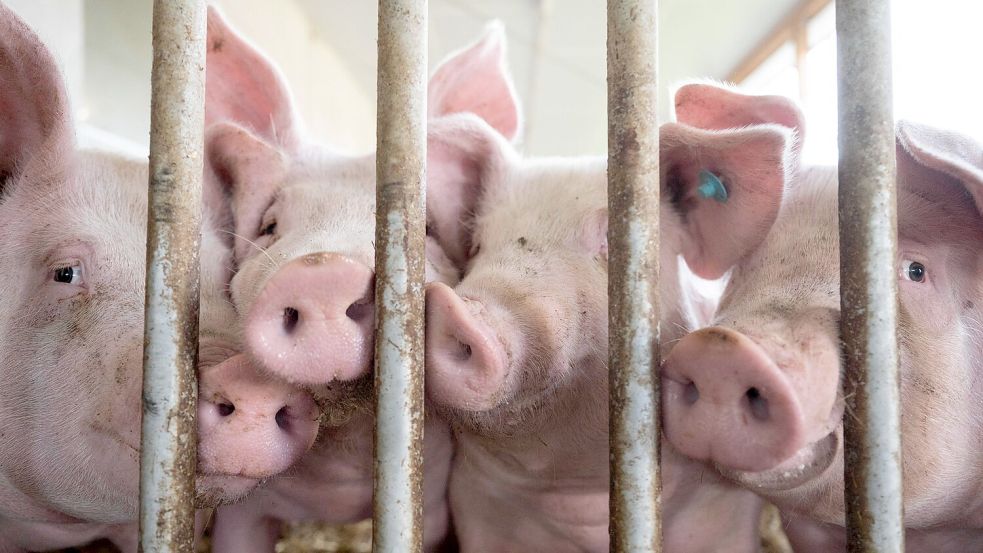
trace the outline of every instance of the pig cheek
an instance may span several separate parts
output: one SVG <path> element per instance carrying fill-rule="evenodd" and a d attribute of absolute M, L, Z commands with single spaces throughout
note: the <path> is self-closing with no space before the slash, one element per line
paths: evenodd
<path fill-rule="evenodd" d="M 970 388 L 964 384 L 972 379 L 966 373 L 966 364 L 957 362 L 957 354 L 964 350 L 958 339 L 963 330 L 949 325 L 941 327 L 919 323 L 923 318 L 902 306 L 899 315 L 899 340 L 901 364 L 901 393 L 906 515 L 910 518 L 922 516 L 921 504 L 931 510 L 943 497 L 950 497 L 944 504 L 959 505 L 951 495 L 956 490 L 969 488 L 958 483 L 966 475 L 953 472 L 972 464 L 972 453 L 966 449 L 967 443 L 963 436 L 973 433 L 971 422 L 962 418 L 973 411 Z"/>

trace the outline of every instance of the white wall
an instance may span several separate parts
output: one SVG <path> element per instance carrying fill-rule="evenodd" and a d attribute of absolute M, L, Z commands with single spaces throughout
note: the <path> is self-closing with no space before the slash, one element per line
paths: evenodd
<path fill-rule="evenodd" d="M 5 4 L 11 8 L 31 26 L 52 52 L 62 69 L 71 100 L 77 110 L 80 106 L 83 84 L 84 63 L 83 56 L 83 42 L 84 30 L 82 22 L 82 14 L 83 4 L 82 0 L 4 0 Z"/>
<path fill-rule="evenodd" d="M 296 6 L 294 0 L 225 0 L 216 2 L 233 25 L 273 59 L 283 72 L 297 100 L 300 112 L 312 137 L 347 150 L 364 150 L 374 145 L 374 132 L 363 122 L 372 120 L 371 107 L 374 100 L 361 92 L 338 61 L 333 50 L 327 47 Z M 152 2 L 125 0 L 84 0 L 85 38 L 84 121 L 144 145 L 149 142 Z M 62 0 L 41 0 L 58 4 Z"/>

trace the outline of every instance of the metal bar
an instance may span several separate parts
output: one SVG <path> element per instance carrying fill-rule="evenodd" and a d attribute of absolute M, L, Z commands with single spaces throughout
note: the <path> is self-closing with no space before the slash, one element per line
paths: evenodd
<path fill-rule="evenodd" d="M 839 207 L 840 229 L 841 337 L 843 345 L 846 412 L 844 419 L 846 525 L 849 552 L 903 552 L 904 546 L 899 391 L 898 372 L 896 250 L 896 172 L 890 41 L 890 0 L 839 0 L 836 5 L 839 96 Z"/>
<path fill-rule="evenodd" d="M 206 15 L 204 2 L 197 0 L 155 0 L 153 20 L 153 53 L 148 231 L 140 494 L 140 550 L 148 552 L 194 552 L 194 483 L 197 438 L 195 414 L 197 386 L 195 369 L 198 355 L 199 257 L 204 109 L 204 83 Z"/>
<path fill-rule="evenodd" d="M 659 149 L 657 111 L 657 0 L 608 0 L 607 56 L 609 128 L 608 150 L 609 238 L 610 451 L 611 467 L 610 531 L 612 551 L 661 551 L 659 382 L 657 370 L 659 359 Z"/>
<path fill-rule="evenodd" d="M 427 50 L 427 0 L 380 0 L 378 29 L 376 235 L 376 296 L 375 379 L 376 408 L 373 552 L 421 551 L 422 547 L 422 445 L 424 422 L 424 297 L 423 293 L 424 273 Z"/>

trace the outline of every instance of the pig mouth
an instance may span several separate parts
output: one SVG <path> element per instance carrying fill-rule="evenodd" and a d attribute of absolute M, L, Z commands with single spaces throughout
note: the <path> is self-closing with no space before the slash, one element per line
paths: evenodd
<path fill-rule="evenodd" d="M 793 489 L 816 479 L 832 466 L 840 449 L 840 438 L 838 430 L 833 430 L 823 438 L 803 447 L 790 457 L 778 465 L 768 470 L 756 472 L 735 470 L 717 466 L 717 470 L 725 477 L 753 490 L 782 491 Z"/>
<path fill-rule="evenodd" d="M 820 438 L 803 446 L 791 456 L 772 468 L 762 471 L 744 471 L 716 466 L 719 473 L 725 477 L 753 490 L 768 491 L 784 491 L 793 489 L 818 479 L 834 464 L 842 448 L 842 419 L 844 411 L 844 402 L 842 397 L 838 397 L 823 428 L 827 433 Z"/>

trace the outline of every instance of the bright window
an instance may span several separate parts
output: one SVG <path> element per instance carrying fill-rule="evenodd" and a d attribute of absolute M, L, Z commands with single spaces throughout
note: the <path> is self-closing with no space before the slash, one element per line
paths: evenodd
<path fill-rule="evenodd" d="M 893 0 L 892 9 L 894 114 L 896 119 L 908 119 L 964 133 L 983 143 L 983 34 L 979 30 L 983 17 L 983 2 L 972 0 Z M 798 99 L 806 116 L 807 126 L 803 157 L 805 163 L 835 163 L 837 158 L 836 135 L 836 51 L 834 7 L 831 3 L 807 21 L 804 55 L 799 56 L 795 39 L 789 39 L 750 72 L 739 84 L 748 92 L 786 95 Z"/>

